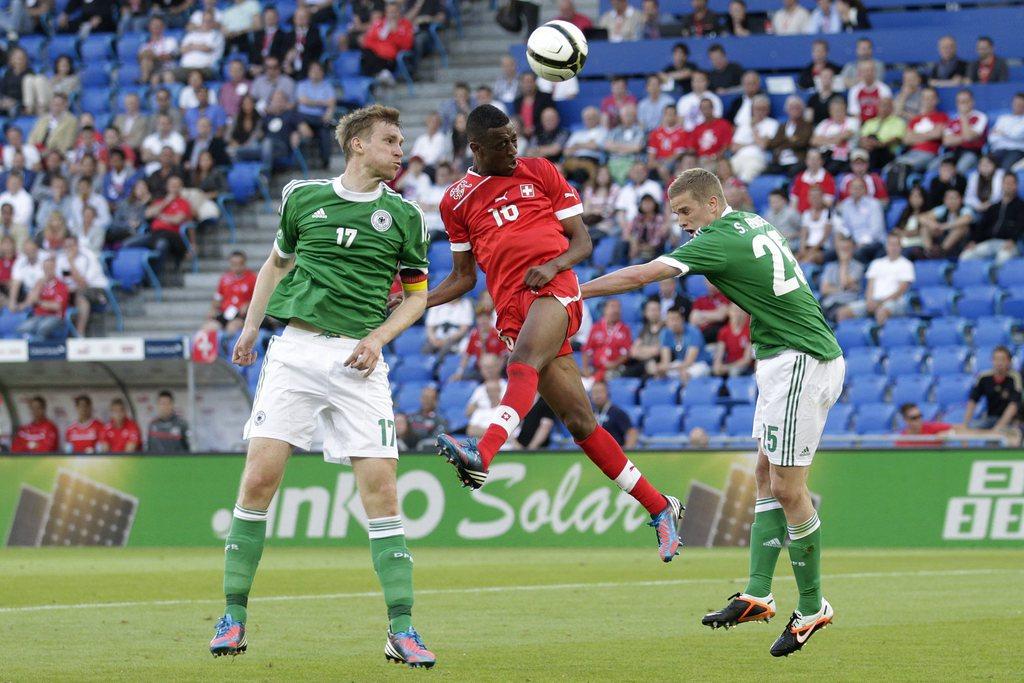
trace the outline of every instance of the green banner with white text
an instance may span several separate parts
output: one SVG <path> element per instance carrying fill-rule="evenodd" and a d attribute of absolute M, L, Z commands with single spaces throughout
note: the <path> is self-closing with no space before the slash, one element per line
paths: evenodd
<path fill-rule="evenodd" d="M 227 531 L 244 459 L 240 454 L 201 456 L 35 457 L 0 456 L 0 533 L 6 546 L 216 546 Z M 1024 542 L 1024 451 L 906 451 L 822 451 L 810 469 L 809 485 L 830 547 L 1020 547 Z M 460 487 L 450 466 L 437 456 L 405 456 L 400 460 L 398 486 L 407 536 L 418 546 L 632 546 L 654 543 L 647 513 L 609 481 L 580 453 L 498 454 L 485 488 L 473 493 Z M 746 546 L 755 495 L 752 454 L 734 452 L 635 453 L 631 460 L 661 490 L 685 499 L 684 537 L 688 546 Z M 284 482 L 269 511 L 268 536 L 272 545 L 334 546 L 366 544 L 365 518 L 351 469 L 325 463 L 314 455 L 297 455 L 289 462 Z"/>

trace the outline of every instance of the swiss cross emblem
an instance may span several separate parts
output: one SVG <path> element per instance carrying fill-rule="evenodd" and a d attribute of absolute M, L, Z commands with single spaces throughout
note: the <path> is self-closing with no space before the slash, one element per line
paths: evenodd
<path fill-rule="evenodd" d="M 501 419 L 506 421 L 510 420 L 512 416 L 509 412 L 505 411 L 501 414 Z"/>
<path fill-rule="evenodd" d="M 535 196 L 534 186 L 531 184 L 523 184 L 520 186 L 521 196 L 524 198 L 531 198 Z"/>

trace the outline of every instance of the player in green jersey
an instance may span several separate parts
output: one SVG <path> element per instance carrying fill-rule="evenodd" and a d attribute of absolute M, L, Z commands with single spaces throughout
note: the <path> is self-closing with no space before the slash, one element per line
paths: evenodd
<path fill-rule="evenodd" d="M 755 351 L 758 394 L 752 435 L 759 443 L 756 470 L 757 498 L 750 542 L 750 578 L 744 591 L 733 596 L 726 608 L 705 616 L 702 623 L 713 628 L 769 619 L 776 613 L 770 584 L 787 532 L 790 540 L 789 553 L 800 595 L 799 603 L 783 633 L 770 648 L 772 656 L 784 656 L 800 649 L 812 634 L 832 621 L 833 607 L 822 597 L 820 584 L 821 526 L 805 482 L 830 408 L 842 393 L 845 370 L 841 349 L 783 236 L 760 216 L 731 209 L 725 201 L 721 183 L 715 175 L 699 168 L 683 172 L 668 188 L 669 201 L 681 227 L 693 236 L 685 245 L 646 264 L 627 267 L 582 285 L 583 298 L 609 295 L 637 289 L 653 281 L 700 273 L 751 316 L 750 332 Z"/>
<path fill-rule="evenodd" d="M 426 304 L 428 235 L 421 210 L 384 185 L 398 174 L 402 157 L 399 111 L 376 105 L 349 114 L 339 123 L 335 134 L 347 158 L 346 172 L 334 179 L 295 181 L 283 188 L 280 227 L 271 253 L 259 273 L 242 331 L 233 352 L 233 362 L 247 367 L 257 360 L 256 345 L 265 313 L 289 322 L 282 335 L 271 339 L 244 434 L 250 445 L 226 546 L 224 588 L 227 606 L 210 647 L 214 655 L 237 655 L 247 650 L 245 631 L 248 597 L 267 533 L 268 511 L 294 447 L 310 449 L 318 421 L 324 428 L 324 460 L 351 464 L 367 519 L 372 559 L 383 590 L 389 621 L 385 650 L 387 659 L 415 666 L 433 667 L 435 659 L 412 626 L 412 558 L 406 545 L 396 488 L 397 453 L 394 416 L 386 365 L 381 359 L 381 348 L 422 316 Z M 401 276 L 405 297 L 388 317 L 387 298 L 396 273 Z"/>

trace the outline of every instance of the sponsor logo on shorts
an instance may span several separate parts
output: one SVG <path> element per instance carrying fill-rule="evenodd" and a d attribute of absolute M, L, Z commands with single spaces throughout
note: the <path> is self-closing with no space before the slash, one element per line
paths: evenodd
<path fill-rule="evenodd" d="M 254 419 L 254 424 L 258 426 L 262 425 L 266 419 L 266 413 L 261 410 L 255 414 Z"/>
<path fill-rule="evenodd" d="M 385 232 L 390 229 L 393 223 L 392 215 L 387 210 L 376 210 L 371 217 L 371 225 L 377 232 Z"/>

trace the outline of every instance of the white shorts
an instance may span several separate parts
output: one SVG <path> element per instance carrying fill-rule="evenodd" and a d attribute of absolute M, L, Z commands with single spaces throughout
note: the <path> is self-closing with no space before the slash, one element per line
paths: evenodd
<path fill-rule="evenodd" d="M 324 434 L 324 460 L 347 465 L 350 457 L 399 458 L 396 443 L 393 406 L 388 378 L 388 366 L 382 359 L 368 378 L 343 365 L 359 341 L 343 337 L 329 337 L 288 326 L 280 337 L 271 338 L 254 399 L 251 415 L 245 426 L 243 436 L 246 440 L 257 437 L 281 440 L 305 450 L 310 450 L 319 418 Z"/>
<path fill-rule="evenodd" d="M 806 466 L 811 464 L 820 441 L 829 410 L 842 395 L 846 363 L 841 356 L 831 361 L 820 361 L 802 352 L 787 351 L 777 356 L 757 362 L 756 375 L 758 394 L 754 415 L 752 436 L 760 441 L 760 447 L 766 454 L 770 463 L 780 466 Z"/>

